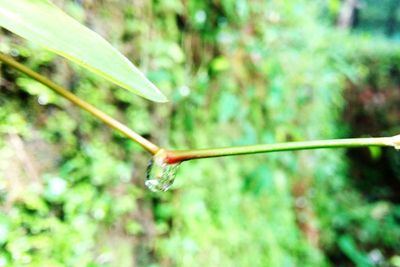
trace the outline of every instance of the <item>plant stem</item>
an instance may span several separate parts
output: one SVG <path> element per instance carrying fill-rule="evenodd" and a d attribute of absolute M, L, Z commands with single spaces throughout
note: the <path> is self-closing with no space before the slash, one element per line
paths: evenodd
<path fill-rule="evenodd" d="M 70 92 L 66 89 L 56 84 L 47 78 L 39 74 L 16 61 L 10 57 L 0 52 L 0 60 L 6 64 L 18 70 L 45 85 L 54 91 L 67 99 L 76 105 L 90 113 L 103 122 L 108 125 L 127 136 L 130 139 L 142 146 L 146 150 L 152 154 L 156 154 L 159 149 L 159 147 L 143 137 L 138 134 L 122 123 L 113 118 L 101 111 L 96 108 L 92 105 L 79 98 Z"/>
<path fill-rule="evenodd" d="M 81 99 L 62 87 L 54 83 L 45 77 L 26 67 L 5 54 L 0 53 L 0 60 L 45 85 L 57 93 L 66 98 L 76 105 L 90 113 L 103 122 L 125 135 L 130 139 L 139 144 L 154 156 L 158 152 L 162 152 L 165 163 L 173 164 L 195 159 L 229 156 L 284 151 L 305 150 L 309 149 L 336 148 L 367 147 L 371 146 L 392 147 L 400 150 L 400 135 L 389 137 L 363 138 L 338 139 L 310 141 L 281 143 L 275 144 L 267 144 L 243 146 L 193 150 L 165 150 L 160 148 L 135 132 L 125 125 L 118 121 Z"/>
<path fill-rule="evenodd" d="M 238 155 L 261 153 L 284 151 L 305 150 L 310 149 L 333 148 L 341 148 L 364 147 L 375 146 L 400 148 L 400 135 L 390 137 L 364 138 L 337 139 L 325 140 L 294 142 L 254 145 L 210 149 L 190 150 L 177 150 L 167 151 L 165 161 L 170 164 L 178 163 L 183 161 L 206 158 L 219 157 Z"/>

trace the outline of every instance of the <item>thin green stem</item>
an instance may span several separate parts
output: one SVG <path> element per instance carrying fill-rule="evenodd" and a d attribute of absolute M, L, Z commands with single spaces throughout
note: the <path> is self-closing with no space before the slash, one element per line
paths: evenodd
<path fill-rule="evenodd" d="M 0 53 L 0 60 L 14 68 L 22 72 L 48 87 L 57 93 L 66 98 L 79 107 L 87 111 L 106 124 L 119 131 L 154 155 L 160 152 L 166 163 L 172 164 L 195 159 L 230 156 L 237 155 L 251 154 L 273 152 L 328 148 L 340 148 L 363 147 L 375 146 L 400 148 L 400 135 L 389 137 L 363 138 L 343 139 L 324 140 L 297 142 L 293 142 L 273 144 L 267 144 L 244 146 L 194 150 L 165 150 L 152 143 L 129 128 L 125 125 L 104 113 L 88 103 L 84 101 L 60 86 L 54 83 L 45 77 L 24 66 L 5 54 Z"/>
<path fill-rule="evenodd" d="M 179 150 L 167 151 L 165 159 L 165 162 L 172 164 L 184 161 L 196 159 L 219 157 L 238 155 L 262 153 L 284 151 L 305 150 L 310 149 L 333 148 L 371 147 L 369 146 L 391 147 L 400 148 L 400 135 L 390 137 L 364 138 L 337 139 L 325 140 L 281 143 L 243 146 L 221 148 L 193 150 Z"/>
<path fill-rule="evenodd" d="M 103 122 L 108 125 L 127 136 L 130 139 L 142 146 L 146 150 L 152 154 L 156 154 L 159 149 L 159 147 L 143 137 L 138 134 L 122 123 L 113 118 L 101 111 L 96 108 L 92 105 L 79 98 L 67 90 L 41 75 L 21 64 L 16 61 L 10 57 L 0 52 L 0 60 L 6 64 L 18 70 L 45 85 L 54 91 L 67 99 L 76 105 L 85 110 Z"/>

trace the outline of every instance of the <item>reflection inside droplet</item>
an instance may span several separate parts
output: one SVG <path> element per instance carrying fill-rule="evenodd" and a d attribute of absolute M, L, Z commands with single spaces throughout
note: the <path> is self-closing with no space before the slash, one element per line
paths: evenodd
<path fill-rule="evenodd" d="M 174 181 L 179 164 L 169 164 L 164 162 L 164 157 L 158 153 L 150 161 L 147 169 L 145 185 L 153 192 L 167 191 L 172 185 Z"/>

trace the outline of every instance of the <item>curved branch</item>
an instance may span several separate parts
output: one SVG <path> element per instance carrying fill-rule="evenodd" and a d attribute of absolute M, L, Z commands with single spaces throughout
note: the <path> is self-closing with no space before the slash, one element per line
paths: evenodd
<path fill-rule="evenodd" d="M 146 150 L 152 154 L 156 154 L 159 149 L 159 147 L 143 137 L 122 123 L 101 111 L 92 105 L 81 99 L 70 92 L 66 89 L 56 84 L 47 78 L 32 70 L 23 65 L 16 61 L 12 58 L 0 52 L 0 61 L 1 61 L 25 74 L 43 84 L 49 88 L 70 101 L 74 104 L 85 110 L 106 124 L 120 132 L 126 136 L 133 141 L 139 144 Z"/>

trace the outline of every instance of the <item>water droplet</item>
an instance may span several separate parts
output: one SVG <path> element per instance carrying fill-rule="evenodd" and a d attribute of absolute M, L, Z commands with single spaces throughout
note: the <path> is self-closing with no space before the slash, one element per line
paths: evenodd
<path fill-rule="evenodd" d="M 174 181 L 179 164 L 169 164 L 164 161 L 165 157 L 165 151 L 160 151 L 151 159 L 147 168 L 145 185 L 152 191 L 154 192 L 167 191 L 172 185 Z"/>

